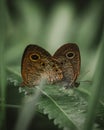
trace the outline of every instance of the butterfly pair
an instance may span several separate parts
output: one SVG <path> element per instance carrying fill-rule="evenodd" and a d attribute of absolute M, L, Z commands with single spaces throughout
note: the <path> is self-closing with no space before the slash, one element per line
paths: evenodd
<path fill-rule="evenodd" d="M 69 87 L 78 86 L 78 84 L 76 81 L 77 78 L 80 72 L 80 65 L 81 61 L 80 57 L 80 53 L 78 45 L 73 43 L 69 43 L 65 44 L 58 49 L 52 57 L 49 52 L 48 52 L 44 49 L 36 45 L 28 45 L 25 50 L 22 58 L 21 71 L 22 76 L 23 80 L 23 85 L 25 85 L 31 87 L 38 85 L 39 85 L 43 78 L 44 79 L 45 79 L 47 84 L 53 84 L 60 85 L 65 87 Z"/>

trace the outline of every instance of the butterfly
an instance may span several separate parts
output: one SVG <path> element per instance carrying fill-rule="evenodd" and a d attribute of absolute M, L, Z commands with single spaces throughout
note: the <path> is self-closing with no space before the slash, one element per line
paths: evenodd
<path fill-rule="evenodd" d="M 23 81 L 23 85 L 26 86 L 33 87 L 39 85 L 42 80 L 45 79 L 47 85 L 48 84 L 54 84 L 63 86 L 67 88 L 75 86 L 77 87 L 80 84 L 76 82 L 78 75 L 79 77 L 80 69 L 81 59 L 80 55 L 80 51 L 78 45 L 74 43 L 68 43 L 63 45 L 54 53 L 53 57 L 48 51 L 37 45 L 28 45 L 25 49 L 22 57 L 21 68 L 21 73 Z"/>

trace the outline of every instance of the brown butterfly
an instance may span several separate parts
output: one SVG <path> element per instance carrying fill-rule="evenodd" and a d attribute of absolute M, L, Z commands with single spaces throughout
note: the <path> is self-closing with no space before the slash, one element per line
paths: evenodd
<path fill-rule="evenodd" d="M 77 44 L 72 43 L 69 43 L 65 44 L 58 49 L 52 57 L 45 49 L 44 49 L 36 45 L 28 45 L 25 50 L 22 58 L 21 71 L 22 76 L 23 80 L 23 85 L 25 85 L 31 87 L 38 85 L 39 85 L 43 78 L 44 79 L 45 79 L 47 84 L 53 84 L 60 85 L 66 87 L 78 86 L 79 85 L 76 81 L 80 71 L 80 61 L 81 63 L 80 56 L 80 52 L 78 47 Z"/>

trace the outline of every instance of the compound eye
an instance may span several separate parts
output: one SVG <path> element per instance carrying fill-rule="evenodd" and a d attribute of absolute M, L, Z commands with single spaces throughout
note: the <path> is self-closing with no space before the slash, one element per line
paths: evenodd
<path fill-rule="evenodd" d="M 37 54 L 31 54 L 30 56 L 30 60 L 35 61 L 36 61 L 41 57 Z"/>
<path fill-rule="evenodd" d="M 73 52 L 68 52 L 67 51 L 66 56 L 68 59 L 72 59 L 75 55 L 75 53 Z"/>

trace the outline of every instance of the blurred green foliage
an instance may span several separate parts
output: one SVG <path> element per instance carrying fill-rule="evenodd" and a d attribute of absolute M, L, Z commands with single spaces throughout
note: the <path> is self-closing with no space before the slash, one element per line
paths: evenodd
<path fill-rule="evenodd" d="M 21 81 L 20 74 L 21 76 L 21 60 L 23 52 L 25 48 L 28 44 L 36 44 L 41 46 L 47 50 L 52 54 L 62 45 L 65 43 L 72 42 L 77 43 L 80 49 L 81 53 L 81 72 L 79 80 L 90 80 L 92 83 L 92 85 L 88 85 L 87 83 L 81 83 L 80 87 L 76 90 L 81 100 L 74 100 L 72 104 L 67 102 L 72 99 L 63 94 L 60 102 L 56 96 L 50 95 L 52 89 L 41 90 L 44 96 L 40 101 L 40 107 L 43 111 L 36 109 L 41 113 L 50 115 L 50 119 L 54 119 L 57 123 L 52 124 L 46 117 L 41 114 L 36 114 L 35 119 L 33 119 L 31 124 L 30 129 L 60 129 L 53 124 L 58 124 L 63 128 L 67 130 L 69 125 L 74 130 L 74 125 L 77 129 L 79 127 L 80 130 L 85 126 L 84 130 L 104 130 L 104 98 L 103 94 L 104 88 L 103 84 L 104 84 L 103 78 L 104 72 L 103 64 L 104 37 L 104 27 L 103 29 L 104 21 L 104 0 L 90 0 L 86 1 L 80 0 L 76 1 L 68 0 L 63 1 L 55 0 L 51 1 L 45 0 L 44 1 L 38 0 L 1 0 L 0 3 L 0 57 L 1 61 L 0 66 L 0 129 L 5 130 L 3 129 L 11 130 L 15 129 L 15 127 L 19 113 L 18 110 L 22 105 L 23 100 L 24 96 L 18 92 L 18 85 Z M 85 113 L 83 127 L 79 122 L 79 125 L 76 123 L 78 120 L 73 123 L 69 113 L 70 113 L 72 109 L 75 110 L 74 103 L 83 103 L 83 100 L 87 102 L 88 106 L 83 110 L 89 111 Z M 60 103 L 59 108 L 63 110 L 66 114 L 68 118 L 64 117 L 65 121 L 59 116 L 60 118 L 59 120 L 57 115 L 60 111 L 57 107 L 57 103 Z M 82 119 L 83 121 L 83 116 L 78 112 L 80 123 Z M 57 117 L 52 114 L 54 109 L 58 111 L 55 114 Z M 60 98 L 58 90 L 53 87 L 56 92 Z M 64 102 L 69 104 L 64 106 Z M 84 106 L 80 104 L 82 109 Z M 39 126 L 39 121 L 42 126 Z M 55 101 L 56 105 L 52 102 Z M 75 116 L 73 111 L 72 115 Z M 87 99 L 85 98 L 87 94 Z M 69 120 L 69 124 L 67 123 Z M 65 108 L 64 110 L 63 105 Z"/>

